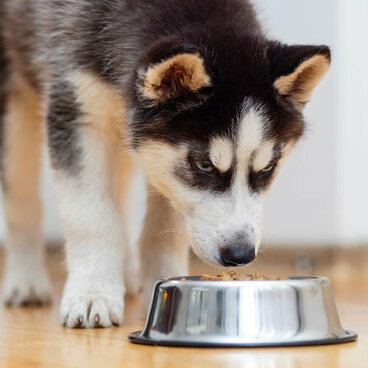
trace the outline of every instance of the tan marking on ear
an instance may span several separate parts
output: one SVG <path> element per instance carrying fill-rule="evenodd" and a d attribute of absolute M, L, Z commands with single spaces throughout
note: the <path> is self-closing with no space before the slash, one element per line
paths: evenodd
<path fill-rule="evenodd" d="M 270 141 L 262 144 L 260 146 L 255 152 L 255 154 L 253 164 L 253 170 L 257 172 L 261 170 L 267 166 L 270 162 L 273 157 L 274 142 Z"/>
<path fill-rule="evenodd" d="M 210 159 L 213 164 L 219 171 L 224 172 L 228 171 L 231 166 L 233 159 L 233 145 L 232 141 L 228 138 L 222 137 L 216 137 L 211 140 L 210 146 L 210 156 L 209 154 Z"/>
<path fill-rule="evenodd" d="M 168 73 L 180 73 L 180 84 L 185 88 L 193 92 L 195 92 L 204 87 L 211 85 L 211 80 L 206 71 L 203 59 L 198 53 L 194 54 L 188 53 L 182 53 L 168 59 L 156 65 L 149 67 L 144 77 L 144 81 L 142 89 L 142 94 L 147 98 L 151 100 L 162 100 L 168 92 L 160 88 L 164 79 Z"/>
<path fill-rule="evenodd" d="M 300 64 L 291 74 L 279 77 L 273 84 L 275 89 L 282 95 L 289 95 L 291 99 L 296 101 L 297 103 L 304 104 L 308 102 L 314 89 L 329 69 L 330 62 L 326 56 L 322 55 L 315 55 Z"/>

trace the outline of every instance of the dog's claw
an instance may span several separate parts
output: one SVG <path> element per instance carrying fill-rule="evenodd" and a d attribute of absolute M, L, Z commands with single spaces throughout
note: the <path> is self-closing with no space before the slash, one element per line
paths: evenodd
<path fill-rule="evenodd" d="M 75 326 L 77 328 L 79 328 L 83 326 L 83 323 L 84 319 L 82 315 L 79 315 L 77 319 L 77 322 Z"/>
<path fill-rule="evenodd" d="M 100 323 L 100 315 L 98 314 L 97 313 L 94 317 L 94 323 L 95 327 L 99 327 Z"/>
<path fill-rule="evenodd" d="M 113 316 L 112 314 L 111 321 L 114 326 L 119 326 L 118 317 L 114 314 Z"/>

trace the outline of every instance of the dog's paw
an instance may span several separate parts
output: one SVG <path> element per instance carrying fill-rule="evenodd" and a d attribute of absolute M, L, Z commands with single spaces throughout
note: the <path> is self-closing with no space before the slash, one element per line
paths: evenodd
<path fill-rule="evenodd" d="M 45 270 L 44 269 L 42 263 L 38 264 L 27 265 L 23 262 L 21 263 L 16 263 L 12 262 L 11 264 L 7 264 L 5 268 L 3 284 L 3 300 L 7 306 L 19 306 L 42 305 L 47 305 L 51 303 L 51 288 L 49 280 Z"/>
<path fill-rule="evenodd" d="M 107 292 L 95 287 L 82 290 L 74 289 L 67 286 L 62 299 L 60 310 L 60 316 L 61 322 L 64 327 L 75 328 L 96 328 L 118 326 L 122 323 L 123 319 L 124 305 L 124 288 L 119 286 L 113 287 L 109 287 Z"/>

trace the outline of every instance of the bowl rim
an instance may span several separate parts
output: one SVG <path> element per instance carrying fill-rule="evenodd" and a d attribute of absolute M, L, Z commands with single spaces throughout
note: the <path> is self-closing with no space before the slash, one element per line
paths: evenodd
<path fill-rule="evenodd" d="M 155 286 L 163 284 L 167 282 L 177 284 L 186 284 L 217 285 L 224 285 L 225 283 L 228 285 L 233 284 L 237 285 L 242 284 L 253 283 L 251 284 L 258 283 L 295 283 L 310 281 L 313 282 L 319 281 L 320 282 L 330 282 L 329 278 L 324 276 L 306 275 L 271 275 L 281 277 L 286 276 L 290 279 L 276 280 L 200 280 L 201 276 L 180 276 L 163 279 L 157 281 Z M 265 274 L 266 277 L 270 274 Z"/>
<path fill-rule="evenodd" d="M 196 341 L 169 339 L 166 340 L 154 339 L 144 336 L 144 330 L 132 332 L 128 336 L 129 341 L 133 343 L 148 345 L 168 346 L 185 347 L 210 347 L 214 348 L 218 347 L 229 348 L 234 348 L 249 347 L 247 348 L 257 347 L 261 348 L 268 347 L 302 346 L 315 345 L 322 345 L 346 343 L 356 341 L 358 337 L 357 333 L 353 331 L 344 329 L 345 335 L 333 337 L 333 338 L 303 340 L 297 341 L 285 341 L 287 340 L 270 342 L 261 341 L 257 342 L 231 342 L 227 341 L 222 342 Z"/>

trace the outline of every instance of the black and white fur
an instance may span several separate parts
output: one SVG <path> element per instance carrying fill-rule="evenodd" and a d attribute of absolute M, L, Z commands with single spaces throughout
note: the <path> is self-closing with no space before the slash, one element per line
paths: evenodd
<path fill-rule="evenodd" d="M 41 143 L 44 122 L 66 240 L 66 256 L 68 275 L 60 308 L 61 322 L 68 327 L 105 327 L 122 324 L 125 289 L 123 275 L 136 260 L 123 248 L 124 239 L 117 197 L 128 190 L 136 161 L 143 167 L 148 185 L 147 215 L 140 241 L 140 253 L 143 293 L 147 302 L 154 281 L 164 277 L 187 274 L 187 243 L 204 260 L 218 265 L 237 266 L 251 262 L 256 255 L 261 236 L 262 209 L 268 188 L 289 151 L 302 134 L 304 126 L 302 111 L 314 88 L 326 72 L 330 62 L 330 52 L 327 46 L 287 46 L 266 38 L 248 0 L 3 0 L 0 5 L 0 99 L 2 184 L 7 228 L 4 297 L 7 304 L 47 303 L 50 298 L 50 287 L 44 267 L 41 231 L 41 207 L 38 195 Z"/>

